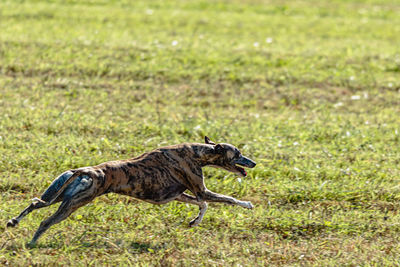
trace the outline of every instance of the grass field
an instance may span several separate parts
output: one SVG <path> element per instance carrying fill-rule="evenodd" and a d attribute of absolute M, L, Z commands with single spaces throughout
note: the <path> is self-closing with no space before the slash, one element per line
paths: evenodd
<path fill-rule="evenodd" d="M 400 3 L 388 0 L 320 0 L 282 1 L 275 0 L 101 1 L 0 1 L 0 264 L 12 266 L 45 265 L 85 266 L 89 265 L 236 266 L 272 265 L 357 266 L 400 265 L 400 172 L 398 167 L 400 162 Z M 40 195 L 57 175 L 68 169 L 97 164 L 110 160 L 130 158 L 157 147 L 184 142 L 202 142 L 205 134 L 215 141 L 232 143 L 259 164 L 243 179 L 220 169 L 205 168 L 206 184 L 213 191 L 252 201 L 254 210 L 211 203 L 201 226 L 191 229 L 186 225 L 197 213 L 197 207 L 174 202 L 159 206 L 112 194 L 100 197 L 45 233 L 33 250 L 25 246 L 42 220 L 54 212 L 57 205 L 31 213 L 14 229 L 5 229 L 5 223 L 29 204 L 32 198 Z"/>

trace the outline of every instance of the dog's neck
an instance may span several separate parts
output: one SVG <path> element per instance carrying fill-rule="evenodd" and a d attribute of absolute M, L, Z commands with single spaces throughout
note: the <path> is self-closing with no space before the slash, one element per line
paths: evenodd
<path fill-rule="evenodd" d="M 198 160 L 202 168 L 203 167 L 209 165 L 215 165 L 216 161 L 219 157 L 219 156 L 215 151 L 214 146 L 209 144 L 193 144 L 192 147 L 193 152 Z"/>

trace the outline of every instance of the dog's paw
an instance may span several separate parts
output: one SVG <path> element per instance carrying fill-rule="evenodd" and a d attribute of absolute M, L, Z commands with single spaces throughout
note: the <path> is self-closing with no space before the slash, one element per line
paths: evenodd
<path fill-rule="evenodd" d="M 15 227 L 18 223 L 18 221 L 14 218 L 11 219 L 7 222 L 6 227 Z"/>
<path fill-rule="evenodd" d="M 253 209 L 254 207 L 250 201 L 243 201 L 241 206 L 248 209 Z"/>
<path fill-rule="evenodd" d="M 30 249 L 36 248 L 37 245 L 36 242 L 32 242 L 32 241 L 28 243 L 27 242 L 26 246 L 29 250 Z"/>
<path fill-rule="evenodd" d="M 199 225 L 200 221 L 196 218 L 197 219 L 193 219 L 193 220 L 189 222 L 189 227 L 195 227 Z"/>

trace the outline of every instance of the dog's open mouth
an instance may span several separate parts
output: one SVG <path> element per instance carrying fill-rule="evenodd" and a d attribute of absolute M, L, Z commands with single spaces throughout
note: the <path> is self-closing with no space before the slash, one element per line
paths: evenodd
<path fill-rule="evenodd" d="M 245 177 L 246 175 L 247 177 L 247 173 L 245 169 L 237 165 L 235 165 L 235 169 Z"/>
<path fill-rule="evenodd" d="M 247 177 L 247 173 L 243 167 L 250 168 L 254 168 L 256 165 L 256 163 L 248 158 L 244 157 L 245 156 L 240 156 L 238 159 L 234 160 L 234 167 L 236 171 L 245 177 L 246 175 Z"/>

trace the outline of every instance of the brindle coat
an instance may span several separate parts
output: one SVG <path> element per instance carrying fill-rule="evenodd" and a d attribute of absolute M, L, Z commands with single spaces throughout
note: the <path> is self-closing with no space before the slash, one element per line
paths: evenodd
<path fill-rule="evenodd" d="M 131 196 L 155 204 L 163 204 L 175 200 L 192 204 L 198 205 L 200 209 L 198 216 L 190 222 L 190 226 L 195 226 L 200 223 L 207 208 L 207 202 L 221 202 L 253 209 L 252 203 L 215 193 L 208 190 L 204 183 L 202 168 L 207 165 L 222 168 L 246 177 L 246 171 L 238 165 L 253 168 L 256 164 L 249 159 L 241 155 L 240 150 L 229 144 L 214 144 L 209 138 L 205 136 L 205 144 L 195 143 L 187 143 L 159 148 L 132 159 L 106 162 L 96 166 L 76 169 L 65 172 L 57 178 L 53 182 L 40 198 L 35 198 L 31 204 L 17 217 L 12 219 L 7 223 L 8 227 L 16 226 L 22 218 L 32 211 L 62 201 L 61 205 L 55 213 L 41 223 L 30 244 L 35 244 L 38 238 L 51 226 L 63 220 L 80 207 L 88 203 L 98 196 L 109 193 L 116 193 Z M 184 193 L 185 189 L 191 191 L 195 197 Z"/>

